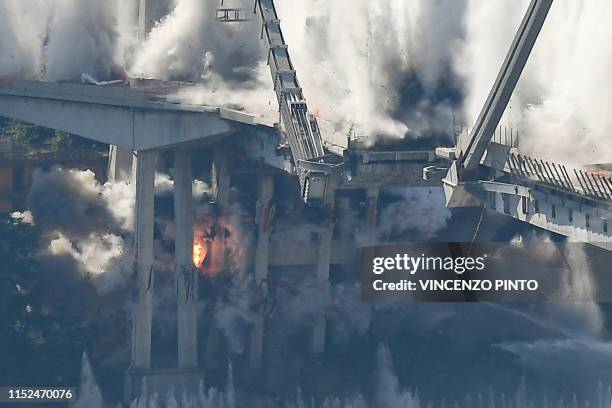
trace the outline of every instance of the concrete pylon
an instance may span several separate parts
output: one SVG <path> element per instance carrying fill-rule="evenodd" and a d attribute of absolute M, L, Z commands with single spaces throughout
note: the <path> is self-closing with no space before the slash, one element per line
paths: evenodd
<path fill-rule="evenodd" d="M 194 221 L 192 189 L 192 162 L 191 151 L 185 148 L 176 148 L 174 156 L 174 215 L 176 228 L 175 247 L 176 271 L 177 312 L 178 346 L 178 362 L 179 368 L 193 368 L 198 366 L 197 317 L 198 285 L 197 271 L 193 264 L 193 225 Z"/>
<path fill-rule="evenodd" d="M 259 176 L 258 185 L 258 194 L 256 218 L 256 222 L 258 226 L 258 236 L 255 257 L 255 282 L 260 290 L 260 296 L 258 308 L 258 316 L 251 334 L 250 364 L 252 369 L 260 368 L 263 352 L 266 300 L 268 292 L 268 287 L 269 245 L 271 230 L 271 224 L 274 214 L 274 208 L 271 204 L 274 190 L 274 179 L 272 175 L 263 174 Z"/>
<path fill-rule="evenodd" d="M 139 14 L 138 12 L 139 23 L 138 40 L 144 41 L 154 26 L 170 11 L 171 5 L 171 0 L 140 0 L 139 3 Z"/>
<path fill-rule="evenodd" d="M 324 209 L 326 213 L 326 217 L 319 236 L 319 250 L 317 262 L 317 279 L 320 290 L 325 299 L 327 299 L 331 288 L 329 279 L 331 259 L 331 249 L 333 236 L 335 225 L 335 198 L 336 180 L 330 177 L 328 184 L 324 201 Z M 313 332 L 312 345 L 313 352 L 318 353 L 323 352 L 325 347 L 326 329 L 326 314 L 323 310 L 316 319 Z"/>
<path fill-rule="evenodd" d="M 368 204 L 368 210 L 366 230 L 367 232 L 367 240 L 372 241 L 376 238 L 376 234 L 378 211 L 378 202 L 380 193 L 380 189 L 377 187 L 370 187 L 372 188 L 367 188 L 366 192 Z"/>
<path fill-rule="evenodd" d="M 225 268 L 225 225 L 221 222 L 227 209 L 231 184 L 229 168 L 229 163 L 227 155 L 222 148 L 216 148 L 213 153 L 213 159 L 211 173 L 211 189 L 216 202 L 217 218 L 214 225 L 216 233 L 214 240 L 211 243 L 210 249 L 211 267 L 216 268 L 216 273 Z M 208 330 L 206 346 L 206 357 L 207 364 L 214 366 L 217 362 L 215 357 L 219 349 L 220 333 L 213 325 Z"/>
<path fill-rule="evenodd" d="M 153 151 L 140 151 L 133 154 L 133 182 L 135 186 L 135 267 L 137 275 L 138 289 L 138 298 L 134 320 L 132 364 L 135 369 L 150 369 L 151 365 L 152 302 L 154 289 L 153 252 L 154 226 L 154 182 L 157 153 Z"/>
<path fill-rule="evenodd" d="M 215 149 L 213 158 L 211 184 L 213 195 L 215 199 L 217 211 L 217 221 L 221 220 L 224 216 L 229 203 L 230 183 L 229 161 L 226 153 L 221 149 Z M 217 234 L 212 245 L 212 254 L 213 263 L 223 270 L 225 261 L 225 226 L 218 222 L 215 226 Z"/>
<path fill-rule="evenodd" d="M 138 7 L 138 31 L 137 33 L 139 42 L 145 41 L 148 35 L 157 22 L 161 21 L 166 14 L 170 11 L 171 5 L 171 0 L 139 0 Z M 126 181 L 130 179 L 130 174 L 132 151 L 114 145 L 109 145 L 108 168 L 108 181 Z"/>
<path fill-rule="evenodd" d="M 132 160 L 133 152 L 127 149 L 124 149 L 114 145 L 110 145 L 109 148 L 108 165 L 107 180 L 112 182 L 129 181 L 132 175 Z"/>

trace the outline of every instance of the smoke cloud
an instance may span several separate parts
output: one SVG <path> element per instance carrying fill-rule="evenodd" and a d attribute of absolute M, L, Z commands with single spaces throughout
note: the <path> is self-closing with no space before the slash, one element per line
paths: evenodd
<path fill-rule="evenodd" d="M 148 38 L 135 54 L 134 63 L 130 70 L 133 75 L 164 79 L 181 79 L 195 82 L 208 79 L 210 75 L 215 74 L 228 81 L 247 81 L 251 79 L 253 68 L 263 56 L 263 45 L 259 38 L 259 26 L 255 24 L 221 24 L 216 21 L 215 10 L 218 4 L 193 0 L 178 0 L 174 9 L 160 24 L 153 28 Z M 237 6 L 252 9 L 251 1 L 239 0 Z"/>
<path fill-rule="evenodd" d="M 448 135 L 454 112 L 463 112 L 463 123 L 474 124 L 525 10 L 528 0 L 487 2 L 472 0 L 427 2 L 414 0 L 292 2 L 277 0 L 277 7 L 292 58 L 311 110 L 333 125 L 333 132 L 362 136 L 370 142 L 379 137 L 424 137 L 439 134 Z M 265 118 L 274 118 L 277 107 L 257 21 L 250 13 L 252 2 L 237 0 L 232 6 L 243 7 L 252 18 L 249 22 L 223 24 L 215 20 L 216 4 L 194 0 L 177 0 L 170 14 L 154 28 L 142 45 L 136 39 L 136 2 L 57 0 L 34 0 L 28 3 L 6 0 L 0 6 L 0 74 L 57 80 L 77 80 L 82 71 L 104 80 L 123 69 L 132 75 L 199 82 L 203 85 L 175 96 L 178 100 L 215 105 L 238 105 Z M 502 123 L 519 130 L 525 153 L 575 165 L 596 162 L 608 162 L 612 156 L 610 107 L 612 94 L 607 75 L 612 64 L 612 51 L 606 46 L 612 38 L 612 30 L 604 17 L 612 14 L 612 6 L 604 0 L 555 3 Z"/>
<path fill-rule="evenodd" d="M 84 72 L 97 78 L 104 79 L 109 78 L 114 67 L 114 50 L 116 46 L 116 24 L 115 17 L 109 4 L 95 0 L 56 0 L 48 29 L 48 41 L 45 45 L 46 63 L 46 74 L 45 79 L 52 81 L 61 80 L 73 80 L 78 77 Z"/>
<path fill-rule="evenodd" d="M 128 183 L 110 183 L 100 184 L 92 171 L 68 170 L 57 167 L 47 171 L 35 170 L 27 199 L 28 212 L 15 215 L 34 223 L 42 229 L 48 243 L 46 254 L 52 256 L 68 256 L 74 260 L 80 273 L 93 279 L 97 289 L 102 293 L 107 293 L 126 283 L 131 273 L 131 233 L 133 226 L 134 189 Z"/>
<path fill-rule="evenodd" d="M 431 238 L 440 230 L 446 226 L 446 222 L 451 216 L 450 210 L 444 206 L 444 198 L 441 188 L 412 188 L 408 189 L 391 189 L 387 191 L 398 200 L 387 205 L 381 210 L 377 232 L 380 239 L 399 239 L 407 233 L 417 233 L 419 239 L 425 240 Z"/>
<path fill-rule="evenodd" d="M 520 132 L 521 149 L 528 154 L 574 165 L 602 162 L 609 162 L 612 158 L 612 123 L 610 116 L 612 89 L 608 76 L 612 62 L 612 49 L 607 46 L 612 38 L 612 28 L 603 22 L 612 12 L 612 5 L 605 1 L 564 1 L 554 3 L 524 72 L 502 121 Z M 527 6 L 528 1 L 512 2 L 507 1 L 487 2 L 471 0 L 464 18 L 466 29 L 465 38 L 457 54 L 456 67 L 464 82 L 465 95 L 464 112 L 468 124 L 473 124 L 484 102 Z"/>
<path fill-rule="evenodd" d="M 15 75 L 29 79 L 64 80 L 72 80 L 77 81 L 81 73 L 85 72 L 101 79 L 108 79 L 123 61 L 115 59 L 115 52 L 125 48 L 127 34 L 118 35 L 120 28 L 125 34 L 129 32 L 124 19 L 118 17 L 129 13 L 127 2 L 120 2 L 113 0 L 102 2 L 91 0 L 36 0 L 25 2 L 14 0 L 5 0 L 0 5 L 0 20 L 2 27 L 0 35 L 0 75 Z M 119 4 L 126 6 L 119 9 Z"/>

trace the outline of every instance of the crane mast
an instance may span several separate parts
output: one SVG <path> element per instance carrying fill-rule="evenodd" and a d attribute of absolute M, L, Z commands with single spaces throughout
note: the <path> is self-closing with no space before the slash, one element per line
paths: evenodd
<path fill-rule="evenodd" d="M 323 146 L 323 141 L 316 117 L 309 111 L 285 42 L 273 0 L 256 0 L 254 11 L 260 16 L 262 23 L 262 32 L 261 37 L 267 42 L 268 50 L 268 60 L 280 111 L 281 122 L 288 142 L 300 182 L 302 198 L 307 202 L 322 200 L 328 192 L 328 181 L 332 174 L 335 165 L 330 163 Z"/>

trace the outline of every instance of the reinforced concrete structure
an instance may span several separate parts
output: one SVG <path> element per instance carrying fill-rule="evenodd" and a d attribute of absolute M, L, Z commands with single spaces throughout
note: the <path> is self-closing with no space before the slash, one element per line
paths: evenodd
<path fill-rule="evenodd" d="M 521 155 L 515 145 L 492 142 L 496 130 L 554 0 L 532 0 L 474 127 L 470 134 L 460 134 L 455 150 L 440 149 L 439 153 L 453 161 L 443 182 L 448 206 L 482 206 L 550 231 L 566 236 L 570 241 L 583 242 L 612 250 L 612 231 L 607 227 L 612 215 L 612 178 L 607 174 L 590 173 L 577 169 L 570 173 L 564 166 Z"/>
<path fill-rule="evenodd" d="M 514 87 L 545 16 L 550 0 L 535 0 L 521 29 L 521 37 L 512 45 L 522 49 L 511 53 L 496 85 L 502 92 L 489 98 L 476 139 L 460 141 L 458 148 L 433 151 L 375 151 L 348 145 L 330 149 L 314 118 L 308 111 L 284 42 L 272 0 L 256 1 L 269 45 L 271 67 L 282 118 L 280 125 L 262 123 L 252 115 L 229 109 L 170 102 L 164 90 L 188 85 L 153 80 L 131 79 L 126 87 L 107 87 L 70 83 L 53 83 L 4 78 L 0 83 L 0 115 L 68 132 L 110 145 L 109 178 L 129 180 L 135 188 L 135 271 L 138 287 L 138 299 L 133 321 L 132 363 L 126 377 L 126 399 L 140 394 L 143 377 L 161 385 L 175 380 L 189 388 L 199 382 L 199 344 L 197 322 L 198 280 L 192 261 L 193 230 L 192 175 L 192 149 L 201 146 L 212 152 L 211 183 L 219 221 L 228 209 L 232 174 L 252 173 L 257 175 L 256 244 L 254 259 L 254 279 L 259 289 L 258 317 L 251 334 L 249 356 L 251 367 L 260 368 L 264 354 L 269 270 L 274 266 L 311 265 L 321 294 L 328 297 L 330 290 L 330 264 L 350 262 L 350 244 L 335 238 L 337 197 L 341 189 L 363 189 L 367 200 L 368 236 L 374 239 L 380 188 L 440 185 L 439 176 L 453 163 L 444 181 L 449 205 L 488 205 L 492 209 L 544 228 L 587 242 L 611 242 L 607 221 L 610 195 L 608 180 L 586 176 L 579 189 L 573 181 L 521 159 L 512 147 L 490 142 L 489 132 L 496 127 L 510 89 Z M 152 360 L 151 343 L 155 281 L 153 244 L 154 232 L 154 177 L 160 152 L 171 152 L 173 157 L 177 319 L 178 357 L 176 370 L 156 371 Z M 295 243 L 279 232 L 273 235 L 275 176 L 282 173 L 292 174 L 299 183 L 301 196 L 321 207 L 324 218 L 316 240 Z M 165 2 L 141 0 L 140 20 L 142 33 L 146 33 L 163 14 Z M 322 352 L 325 346 L 327 319 L 324 312 L 316 318 L 311 341 L 313 352 Z M 210 254 L 222 267 L 225 255 L 225 238 L 221 232 L 214 239 Z M 232 155 L 240 155 L 244 160 L 231 160 Z"/>

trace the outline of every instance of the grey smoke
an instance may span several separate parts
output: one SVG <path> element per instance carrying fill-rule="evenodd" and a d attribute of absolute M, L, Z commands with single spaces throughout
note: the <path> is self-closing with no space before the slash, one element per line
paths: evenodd
<path fill-rule="evenodd" d="M 346 133 L 350 129 L 372 141 L 380 136 L 401 137 L 407 134 L 416 136 L 447 132 L 453 111 L 463 112 L 463 120 L 468 127 L 475 121 L 528 2 L 514 2 L 386 0 L 377 1 L 291 2 L 278 0 L 277 5 L 291 54 L 311 109 L 335 126 L 333 132 Z M 237 102 L 258 115 L 273 117 L 276 107 L 258 26 L 255 20 L 241 24 L 224 24 L 214 21 L 214 4 L 192 0 L 179 0 L 170 15 L 153 30 L 149 39 L 140 46 L 135 39 L 135 2 L 56 0 L 36 0 L 26 3 L 15 0 L 4 0 L 0 14 L 0 74 L 57 80 L 77 80 L 82 71 L 106 80 L 114 70 L 126 70 L 133 75 L 203 82 L 206 86 L 179 96 L 183 100 L 217 105 Z M 611 161 L 612 145 L 608 136 L 612 128 L 608 109 L 611 92 L 607 76 L 612 57 L 608 44 L 612 31 L 605 22 L 612 11 L 606 0 L 555 3 L 502 123 L 520 131 L 524 152 L 572 164 Z M 448 88 L 462 90 L 462 108 L 451 98 L 438 95 Z M 239 1 L 237 5 L 250 9 L 249 1 Z M 412 93 L 414 87 L 423 89 Z"/>
<path fill-rule="evenodd" d="M 95 180 L 92 172 L 81 172 L 56 168 L 47 172 L 39 169 L 35 170 L 27 199 L 27 207 L 31 212 L 37 225 L 44 229 L 50 230 L 59 229 L 72 237 L 83 238 L 95 231 L 102 231 L 119 227 L 105 201 L 101 199 L 101 187 Z"/>
<path fill-rule="evenodd" d="M 43 231 L 43 237 L 47 247 L 44 256 L 67 256 L 74 260 L 78 272 L 93 279 L 97 289 L 102 293 L 108 293 L 126 284 L 132 271 L 132 261 L 131 234 L 133 214 L 133 189 L 124 183 L 111 183 L 101 184 L 96 181 L 94 173 L 90 171 L 68 170 L 57 167 L 47 171 L 37 169 L 34 173 L 26 204 L 32 221 Z"/>
<path fill-rule="evenodd" d="M 45 79 L 52 81 L 63 80 L 73 80 L 80 77 L 81 73 L 85 72 L 99 79 L 109 79 L 114 66 L 114 50 L 117 45 L 117 39 L 115 14 L 109 4 L 95 0 L 57 0 L 50 19 L 48 31 L 48 42 L 45 46 L 46 66 L 46 72 Z"/>
<path fill-rule="evenodd" d="M 263 55 L 263 45 L 259 38 L 259 27 L 255 24 L 221 24 L 216 21 L 215 12 L 217 4 L 210 2 L 203 2 L 195 0 L 177 0 L 174 9 L 159 25 L 154 28 L 146 42 L 136 50 L 133 64 L 129 70 L 133 75 L 165 79 L 181 79 L 196 82 L 208 79 L 212 74 L 224 80 L 244 82 L 253 78 L 253 68 Z M 239 0 L 235 6 L 251 10 L 252 6 L 249 1 Z"/>
<path fill-rule="evenodd" d="M 389 195 L 397 198 L 397 200 L 381 208 L 378 222 L 377 235 L 380 240 L 396 239 L 410 232 L 418 234 L 417 237 L 423 241 L 432 238 L 436 232 L 444 228 L 451 215 L 450 210 L 444 206 L 444 199 L 442 189 L 437 187 L 424 187 L 422 188 L 396 189 L 386 190 Z"/>

